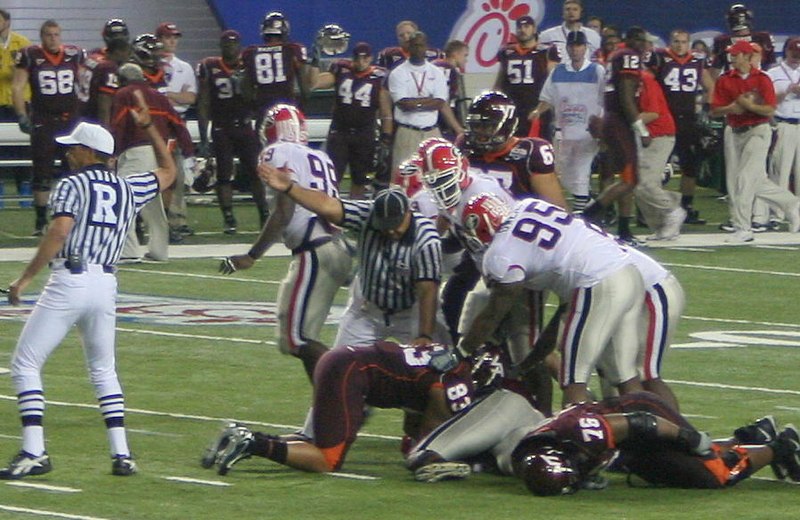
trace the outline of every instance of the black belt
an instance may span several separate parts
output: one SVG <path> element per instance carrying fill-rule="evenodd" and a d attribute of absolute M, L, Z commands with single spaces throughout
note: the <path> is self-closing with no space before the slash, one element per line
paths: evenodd
<path fill-rule="evenodd" d="M 85 265 L 80 264 L 74 267 L 68 259 L 61 264 L 55 262 L 51 264 L 51 268 L 58 268 L 62 267 L 70 271 L 71 274 L 82 274 L 87 270 Z M 116 270 L 115 266 L 111 265 L 102 265 L 102 271 L 107 274 L 114 274 Z"/>
<path fill-rule="evenodd" d="M 765 123 L 757 123 L 755 124 L 747 125 L 736 127 L 731 127 L 732 132 L 736 134 L 739 134 L 744 133 L 754 128 L 763 124 Z"/>
<path fill-rule="evenodd" d="M 800 124 L 800 118 L 785 118 L 777 116 L 776 115 L 775 120 L 778 122 L 786 123 L 789 124 L 796 125 Z"/>
<path fill-rule="evenodd" d="M 398 122 L 397 125 L 401 127 L 408 128 L 413 130 L 420 131 L 424 132 L 432 130 L 437 127 L 435 125 L 424 127 L 419 127 L 403 123 Z"/>

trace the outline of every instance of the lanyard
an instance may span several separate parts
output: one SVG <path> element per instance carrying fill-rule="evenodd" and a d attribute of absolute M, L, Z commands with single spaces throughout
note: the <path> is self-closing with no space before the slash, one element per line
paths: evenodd
<path fill-rule="evenodd" d="M 425 85 L 425 81 L 427 73 L 427 71 L 424 71 L 421 78 L 421 81 L 417 81 L 417 74 L 411 70 L 410 73 L 417 89 L 418 97 L 423 97 L 422 94 Z"/>

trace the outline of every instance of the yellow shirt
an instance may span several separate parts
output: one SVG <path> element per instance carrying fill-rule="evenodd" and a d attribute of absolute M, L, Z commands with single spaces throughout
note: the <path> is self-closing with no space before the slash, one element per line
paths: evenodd
<path fill-rule="evenodd" d="M 15 54 L 20 50 L 32 44 L 26 37 L 15 32 L 11 32 L 5 46 L 0 41 L 0 106 L 12 105 L 11 85 L 15 68 L 14 63 Z M 30 101 L 30 87 L 26 86 L 25 101 Z"/>

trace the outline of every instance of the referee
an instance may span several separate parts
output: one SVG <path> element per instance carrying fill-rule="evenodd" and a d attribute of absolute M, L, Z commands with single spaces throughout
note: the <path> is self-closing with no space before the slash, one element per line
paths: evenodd
<path fill-rule="evenodd" d="M 52 468 L 46 448 L 42 423 L 45 404 L 41 372 L 44 363 L 75 323 L 80 332 L 91 380 L 107 430 L 112 460 L 112 475 L 127 476 L 136 472 L 136 466 L 128 446 L 124 424 L 124 398 L 115 367 L 115 326 L 117 283 L 115 271 L 128 230 L 142 207 L 175 181 L 175 164 L 152 120 L 142 95 L 138 94 L 131 112 L 133 120 L 144 130 L 155 152 L 158 167 L 151 171 L 121 178 L 106 166 L 114 151 L 114 138 L 101 126 L 82 122 L 68 135 L 56 138 L 57 142 L 68 146 L 66 156 L 73 173 L 58 183 L 49 200 L 52 221 L 35 254 L 19 278 L 10 285 L 7 298 L 12 305 L 19 305 L 21 294 L 41 269 L 49 263 L 52 272 L 22 331 L 11 361 L 11 376 L 18 399 L 18 408 L 22 424 L 22 449 L 6 468 L 0 469 L 0 479 L 15 479 L 48 473 Z"/>
<path fill-rule="evenodd" d="M 297 203 L 319 215 L 331 223 L 356 232 L 358 236 L 357 256 L 359 260 L 358 272 L 351 288 L 347 310 L 341 320 L 334 346 L 368 346 L 380 339 L 391 337 L 402 343 L 425 344 L 435 341 L 444 342 L 447 338 L 445 329 L 437 323 L 438 291 L 441 275 L 441 244 L 434 222 L 410 210 L 408 198 L 401 190 L 390 189 L 379 192 L 372 201 L 350 201 L 333 198 L 322 192 L 303 188 L 292 181 L 288 171 L 263 164 L 258 167 L 259 176 L 273 189 L 284 192 Z"/>

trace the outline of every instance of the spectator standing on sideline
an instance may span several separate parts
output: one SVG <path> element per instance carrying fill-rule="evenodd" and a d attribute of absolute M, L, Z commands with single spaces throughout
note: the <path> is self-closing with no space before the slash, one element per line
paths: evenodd
<path fill-rule="evenodd" d="M 605 86 L 605 71 L 601 65 L 589 61 L 586 35 L 578 30 L 568 33 L 566 51 L 570 60 L 557 66 L 548 77 L 541 92 L 539 104 L 532 114 L 532 119 L 549 110 L 554 110 L 556 131 L 555 147 L 556 155 L 555 163 L 561 182 L 573 195 L 573 210 L 580 213 L 589 201 L 592 162 L 599 149 L 598 140 L 602 123 L 603 101 Z"/>
<path fill-rule="evenodd" d="M 208 137 L 208 127 L 210 121 L 213 152 L 217 165 L 216 193 L 223 217 L 225 234 L 236 234 L 237 223 L 233 210 L 233 183 L 235 169 L 234 158 L 239 157 L 244 172 L 250 177 L 252 194 L 259 214 L 261 228 L 265 224 L 268 214 L 264 188 L 256 173 L 257 158 L 259 151 L 259 140 L 253 127 L 251 110 L 241 92 L 242 71 L 240 35 L 237 31 L 227 30 L 220 35 L 221 56 L 206 57 L 198 64 L 197 75 L 199 82 L 198 107 L 198 127 L 200 135 L 200 153 L 207 157 L 211 155 Z"/>
<path fill-rule="evenodd" d="M 62 156 L 62 164 L 66 166 L 66 161 L 54 140 L 54 135 L 66 132 L 73 127 L 78 115 L 77 81 L 79 69 L 84 60 L 84 51 L 78 47 L 62 44 L 60 26 L 55 20 L 46 20 L 40 28 L 41 44 L 26 47 L 16 55 L 15 70 L 12 82 L 12 98 L 20 129 L 31 136 L 31 149 L 33 168 L 32 188 L 36 215 L 34 236 L 43 236 L 47 222 L 47 204 L 54 173 L 54 161 L 58 155 Z M 29 84 L 32 94 L 29 114 L 24 95 Z"/>
<path fill-rule="evenodd" d="M 463 126 L 466 121 L 467 104 L 469 100 L 466 96 L 464 80 L 464 73 L 469 52 L 469 46 L 461 40 L 451 40 L 444 46 L 445 59 L 435 59 L 432 63 L 443 70 L 447 82 L 449 95 L 448 105 L 456 121 L 448 121 L 444 112 L 440 113 L 439 125 L 441 133 L 453 142 L 459 133 L 463 133 Z M 461 129 L 454 134 L 452 128 Z"/>
<path fill-rule="evenodd" d="M 542 31 L 539 36 L 539 44 L 545 46 L 555 46 L 563 63 L 568 62 L 570 58 L 567 53 L 567 38 L 570 32 L 577 31 L 583 33 L 586 39 L 587 51 L 587 56 L 591 56 L 601 45 L 600 31 L 582 24 L 581 20 L 584 14 L 584 8 L 581 0 L 564 0 L 562 11 L 563 24 Z"/>
<path fill-rule="evenodd" d="M 391 70 L 387 79 L 386 93 L 382 97 L 381 101 L 384 105 L 383 112 L 389 112 L 389 104 L 393 105 L 393 114 L 395 129 L 392 150 L 392 171 L 396 170 L 400 163 L 416 152 L 420 143 L 428 137 L 441 137 L 437 122 L 440 109 L 446 104 L 448 96 L 446 79 L 442 70 L 426 60 L 427 36 L 421 32 L 416 32 L 409 41 L 410 57 Z M 379 183 L 388 185 L 389 179 L 376 179 Z M 385 141 L 389 136 L 381 136 Z"/>
<path fill-rule="evenodd" d="M 511 98 L 515 106 L 518 123 L 515 136 L 529 137 L 531 125 L 529 117 L 538 104 L 540 92 L 549 73 L 561 59 L 555 46 L 545 50 L 539 50 L 536 22 L 531 16 L 522 16 L 516 20 L 516 43 L 504 45 L 498 53 L 499 68 L 492 90 L 503 92 Z"/>
<path fill-rule="evenodd" d="M 196 78 L 192 66 L 176 56 L 177 47 L 182 35 L 176 24 L 169 22 L 163 22 L 157 28 L 155 34 L 163 46 L 162 59 L 167 71 L 167 86 L 165 94 L 175 110 L 185 122 L 187 110 L 196 103 L 198 90 Z M 170 240 L 174 243 L 181 242 L 183 236 L 193 235 L 194 231 L 187 225 L 187 210 L 185 196 L 185 186 L 187 182 L 191 184 L 194 174 L 194 152 L 189 156 L 182 155 L 176 148 L 175 155 L 178 173 L 173 194 L 167 212 L 170 225 Z"/>
<path fill-rule="evenodd" d="M 669 48 L 655 50 L 650 65 L 663 91 L 676 125 L 675 144 L 674 152 L 678 157 L 681 170 L 681 205 L 687 213 L 686 224 L 704 224 L 705 220 L 699 218 L 699 212 L 692 207 L 696 186 L 696 180 L 702 158 L 701 139 L 697 118 L 696 104 L 698 93 L 705 92 L 709 97 L 713 91 L 714 81 L 705 65 L 707 60 L 691 52 L 689 32 L 681 29 L 671 31 Z"/>
<path fill-rule="evenodd" d="M 17 116 L 12 99 L 12 79 L 14 75 L 16 55 L 23 49 L 31 45 L 30 40 L 21 34 L 12 31 L 11 14 L 4 9 L 0 9 L 0 120 L 17 122 Z M 23 95 L 23 102 L 30 102 L 30 85 L 25 85 Z"/>
<path fill-rule="evenodd" d="M 767 73 L 773 83 L 777 98 L 777 105 L 774 117 L 777 128 L 777 140 L 769 161 L 769 175 L 771 180 L 782 188 L 790 189 L 790 178 L 794 178 L 794 194 L 800 186 L 800 37 L 793 37 L 786 41 L 784 47 L 784 58 L 782 62 L 770 69 Z M 775 219 L 780 220 L 786 217 L 778 211 L 773 213 Z"/>
<path fill-rule="evenodd" d="M 278 292 L 278 320 L 276 336 L 281 353 L 293 355 L 302 361 L 308 377 L 312 378 L 318 360 L 328 349 L 320 340 L 320 333 L 339 287 L 346 285 L 351 273 L 351 256 L 339 231 L 306 209 L 296 205 L 290 196 L 278 190 L 267 190 L 270 207 L 269 216 L 257 240 L 246 254 L 227 257 L 220 266 L 220 271 L 226 274 L 251 267 L 274 244 L 281 241 L 292 251 L 292 260 Z M 278 104 L 268 110 L 263 118 L 266 144 L 259 157 L 259 168 L 278 168 L 290 175 L 293 188 L 299 190 L 300 186 L 336 199 L 338 191 L 333 163 L 326 153 L 308 147 L 306 121 L 301 111 L 292 105 Z"/>
<path fill-rule="evenodd" d="M 381 89 L 387 73 L 384 68 L 372 65 L 372 49 L 368 43 L 360 42 L 354 47 L 352 60 L 340 59 L 331 64 L 330 70 L 319 75 L 314 89 L 323 89 L 334 88 L 335 98 L 331 123 L 326 143 L 326 149 L 334 164 L 339 183 L 349 166 L 351 182 L 350 189 L 350 199 L 357 200 L 365 198 L 365 189 L 368 182 L 368 173 L 374 170 L 376 123 L 377 115 L 380 108 L 380 135 L 392 135 L 391 110 L 380 103 Z"/>
<path fill-rule="evenodd" d="M 755 199 L 761 199 L 770 205 L 779 207 L 784 213 L 789 224 L 789 231 L 794 233 L 800 230 L 800 201 L 792 193 L 769 180 L 766 173 L 767 156 L 772 135 L 768 119 L 775 113 L 776 97 L 772 81 L 768 75 L 751 64 L 751 58 L 754 53 L 753 45 L 743 39 L 726 49 L 732 60 L 732 69 L 720 76 L 715 87 L 711 108 L 711 116 L 725 116 L 728 127 L 725 131 L 725 153 L 726 175 L 732 224 L 735 230 L 726 240 L 730 243 L 745 243 L 754 241 L 751 226 Z"/>
<path fill-rule="evenodd" d="M 136 213 L 159 192 L 174 182 L 175 166 L 165 142 L 155 127 L 143 98 L 139 92 L 133 99 L 135 104 L 127 106 L 126 116 L 145 136 L 156 158 L 156 164 L 152 170 L 143 170 L 126 178 L 119 177 L 107 164 L 115 150 L 114 139 L 107 130 L 98 125 L 82 122 L 69 134 L 57 138 L 58 143 L 69 147 L 66 155 L 73 173 L 57 184 L 50 200 L 52 221 L 35 254 L 20 277 L 10 285 L 9 304 L 18 305 L 23 292 L 37 274 L 49 263 L 52 271 L 48 281 L 22 331 L 11 361 L 11 376 L 18 398 L 18 405 L 22 426 L 22 449 L 6 468 L 0 470 L 0 479 L 15 479 L 48 473 L 52 467 L 45 443 L 43 421 L 45 403 L 41 370 L 47 359 L 75 324 L 80 332 L 91 379 L 107 431 L 112 459 L 112 475 L 131 476 L 137 469 L 128 445 L 124 423 L 124 398 L 115 367 L 115 330 L 117 283 L 115 272 L 127 231 L 133 225 Z"/>
<path fill-rule="evenodd" d="M 346 311 L 340 322 L 335 347 L 354 346 L 368 346 L 383 338 L 394 337 L 400 342 L 418 345 L 427 344 L 433 341 L 446 342 L 447 332 L 437 324 L 438 290 L 441 274 L 441 244 L 435 224 L 428 218 L 411 210 L 408 198 L 400 188 L 392 188 L 379 192 L 372 201 L 358 201 L 340 200 L 320 192 L 299 186 L 286 170 L 261 165 L 258 172 L 271 188 L 289 195 L 292 200 L 318 215 L 330 223 L 358 233 L 357 255 L 359 262 L 356 278 L 351 285 L 350 295 Z"/>
<path fill-rule="evenodd" d="M 152 114 L 152 122 L 164 140 L 175 139 L 182 152 L 187 155 L 193 153 L 193 143 L 184 123 L 172 107 L 167 98 L 148 85 L 141 68 L 132 62 L 122 66 L 118 71 L 121 85 L 113 100 L 111 121 L 112 133 L 115 138 L 118 176 L 125 177 L 134 173 L 154 168 L 156 158 L 143 130 L 133 123 L 129 116 L 131 101 L 137 92 L 141 92 Z M 148 252 L 145 256 L 151 260 L 160 261 L 168 260 L 169 236 L 165 208 L 159 195 L 145 206 L 141 212 L 142 218 L 149 231 Z M 134 229 L 130 229 L 122 254 L 122 260 L 129 262 L 140 261 L 139 242 Z M 165 186 L 163 191 L 168 191 L 169 186 Z"/>

